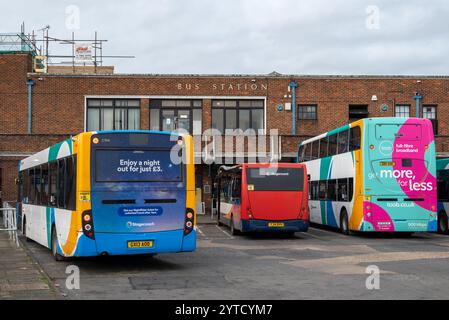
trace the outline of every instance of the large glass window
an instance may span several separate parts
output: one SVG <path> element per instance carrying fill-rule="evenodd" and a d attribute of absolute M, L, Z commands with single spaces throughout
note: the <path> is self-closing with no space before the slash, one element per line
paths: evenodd
<path fill-rule="evenodd" d="M 264 129 L 264 100 L 212 100 L 212 128 L 216 129 L 223 133 L 227 130 L 231 130 L 240 129 L 244 131 L 251 129 L 255 130 L 256 133 L 260 133 L 259 131 Z"/>
<path fill-rule="evenodd" d="M 86 129 L 87 131 L 110 130 L 136 130 L 140 129 L 140 100 L 136 99 L 87 99 L 87 114 Z"/>
<path fill-rule="evenodd" d="M 307 120 L 316 120 L 317 118 L 317 105 L 298 105 L 298 119 Z"/>

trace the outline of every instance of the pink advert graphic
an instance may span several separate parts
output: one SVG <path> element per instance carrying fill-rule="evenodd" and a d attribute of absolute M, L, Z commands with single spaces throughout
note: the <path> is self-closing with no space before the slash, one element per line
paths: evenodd
<path fill-rule="evenodd" d="M 393 232 L 395 231 L 393 222 L 387 212 L 381 207 L 371 202 L 364 201 L 364 210 L 365 214 L 364 219 L 367 222 L 371 223 L 376 231 L 389 232 Z M 372 213 L 368 218 L 367 213 Z"/>
<path fill-rule="evenodd" d="M 401 141 L 400 136 L 408 137 L 412 134 L 416 120 L 408 119 L 399 130 L 398 136 L 394 141 L 392 157 L 395 160 L 406 158 L 412 159 L 412 167 L 404 167 L 402 161 L 395 161 L 394 170 L 401 173 L 396 179 L 401 188 L 407 197 L 424 199 L 424 201 L 419 201 L 415 203 L 425 209 L 431 211 L 436 211 L 436 179 L 428 170 L 425 164 L 425 146 L 429 146 L 433 141 L 433 136 L 429 137 L 426 133 L 420 141 Z M 419 161 L 413 161 L 415 159 L 419 159 Z"/>

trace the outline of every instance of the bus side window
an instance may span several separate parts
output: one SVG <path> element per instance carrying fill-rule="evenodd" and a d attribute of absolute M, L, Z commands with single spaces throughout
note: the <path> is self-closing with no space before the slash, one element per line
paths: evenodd
<path fill-rule="evenodd" d="M 42 173 L 41 182 L 41 205 L 47 206 L 49 202 L 49 179 L 48 164 L 45 164 L 41 166 Z"/>
<path fill-rule="evenodd" d="M 318 199 L 321 200 L 326 200 L 326 182 L 325 180 L 321 180 L 320 182 L 319 180 L 319 188 Z"/>
<path fill-rule="evenodd" d="M 303 147 L 302 160 L 303 161 L 309 161 L 310 159 L 310 144 L 305 144 Z"/>
<path fill-rule="evenodd" d="M 361 141 L 361 131 L 359 126 L 357 126 L 350 129 L 349 146 L 349 151 L 355 151 L 360 149 Z"/>
<path fill-rule="evenodd" d="M 348 181 L 348 200 L 346 201 L 352 201 L 353 195 L 353 180 L 354 182 L 353 178 L 349 178 Z"/>
<path fill-rule="evenodd" d="M 445 202 L 449 201 L 449 190 L 448 186 L 449 182 L 449 170 L 440 170 L 438 171 L 437 172 L 437 196 L 439 201 L 445 201 Z"/>
<path fill-rule="evenodd" d="M 51 206 L 57 206 L 57 176 L 58 168 L 57 161 L 56 161 L 49 163 L 49 176 L 50 182 L 49 180 L 50 188 L 50 197 L 49 201 Z"/>
<path fill-rule="evenodd" d="M 66 165 L 66 181 L 65 208 L 69 210 L 76 210 L 76 158 L 77 157 L 74 156 L 67 158 Z"/>
<path fill-rule="evenodd" d="M 330 201 L 335 201 L 336 199 L 336 180 L 334 179 L 332 180 L 328 180 L 327 183 L 327 195 L 326 199 Z"/>
<path fill-rule="evenodd" d="M 34 204 L 39 205 L 41 204 L 41 197 L 42 191 L 41 193 L 42 188 L 41 183 L 41 167 L 39 166 L 35 168 L 34 173 L 35 185 L 34 183 L 35 189 L 35 199 Z"/>
<path fill-rule="evenodd" d="M 65 206 L 65 198 L 64 200 L 65 191 L 64 186 L 65 188 L 65 163 L 66 159 L 61 159 L 59 160 L 58 161 L 58 177 L 57 181 L 58 181 L 57 185 L 58 185 L 57 191 L 58 205 L 59 208 L 64 208 Z"/>
<path fill-rule="evenodd" d="M 233 182 L 232 195 L 232 197 L 234 201 L 238 200 L 239 201 L 241 197 L 241 179 L 237 178 L 235 178 Z"/>
<path fill-rule="evenodd" d="M 328 151 L 329 149 L 328 154 L 330 156 L 335 156 L 337 153 L 337 134 L 333 134 L 329 136 L 328 145 L 329 143 Z"/>
<path fill-rule="evenodd" d="M 22 172 L 23 193 L 22 198 L 21 200 L 25 203 L 28 203 L 29 195 L 30 178 L 29 174 L 29 170 L 25 170 L 23 171 Z"/>
<path fill-rule="evenodd" d="M 337 184 L 337 193 L 338 201 L 340 201 L 347 202 L 349 198 L 348 193 L 348 179 L 338 179 Z"/>
<path fill-rule="evenodd" d="M 318 159 L 319 155 L 319 140 L 315 140 L 317 141 L 313 141 L 311 147 L 312 151 L 311 156 L 311 160 L 316 159 Z"/>
<path fill-rule="evenodd" d="M 30 183 L 29 190 L 30 190 L 28 202 L 30 204 L 34 204 L 35 192 L 34 181 L 35 183 L 34 174 L 34 168 L 29 170 Z"/>
<path fill-rule="evenodd" d="M 338 133 L 338 154 L 348 152 L 348 136 L 349 130 L 345 130 Z"/>
<path fill-rule="evenodd" d="M 303 162 L 303 158 L 304 146 L 302 145 L 300 145 L 298 151 L 298 162 Z"/>
<path fill-rule="evenodd" d="M 320 148 L 319 157 L 322 158 L 327 157 L 328 155 L 328 137 L 327 137 L 320 139 Z"/>

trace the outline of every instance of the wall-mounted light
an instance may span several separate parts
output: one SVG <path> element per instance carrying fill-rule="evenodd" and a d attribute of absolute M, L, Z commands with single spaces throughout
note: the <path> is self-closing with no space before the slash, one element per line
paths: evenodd
<path fill-rule="evenodd" d="M 378 101 L 378 99 L 377 95 L 372 95 L 371 100 L 372 101 Z"/>

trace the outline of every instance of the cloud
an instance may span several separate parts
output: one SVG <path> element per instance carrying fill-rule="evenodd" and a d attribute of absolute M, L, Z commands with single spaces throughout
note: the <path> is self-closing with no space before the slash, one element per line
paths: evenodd
<path fill-rule="evenodd" d="M 449 52 L 447 18 L 449 14 L 449 9 L 444 0 L 425 1 L 369 0 L 304 1 L 292 0 L 228 0 L 224 1 L 202 0 L 161 0 L 116 2 L 101 0 L 93 2 L 85 0 L 65 1 L 35 1 L 32 7 L 27 2 L 21 0 L 5 5 L 0 17 L 5 32 L 18 30 L 21 21 L 26 21 L 28 28 L 38 29 L 47 23 L 51 25 L 50 35 L 57 37 L 71 38 L 71 30 L 65 28 L 65 9 L 67 5 L 77 5 L 80 9 L 80 29 L 75 31 L 76 37 L 92 37 L 96 29 L 100 37 L 108 39 L 103 52 L 108 55 L 135 55 L 136 59 L 105 59 L 105 64 L 116 64 L 116 72 L 133 73 L 267 73 L 275 70 L 282 73 L 321 74 L 448 74 L 449 64 L 447 57 Z M 367 29 L 367 20 L 371 17 L 367 9 L 369 5 L 379 9 L 378 28 Z M 70 51 L 70 48 L 51 45 L 52 52 Z"/>

